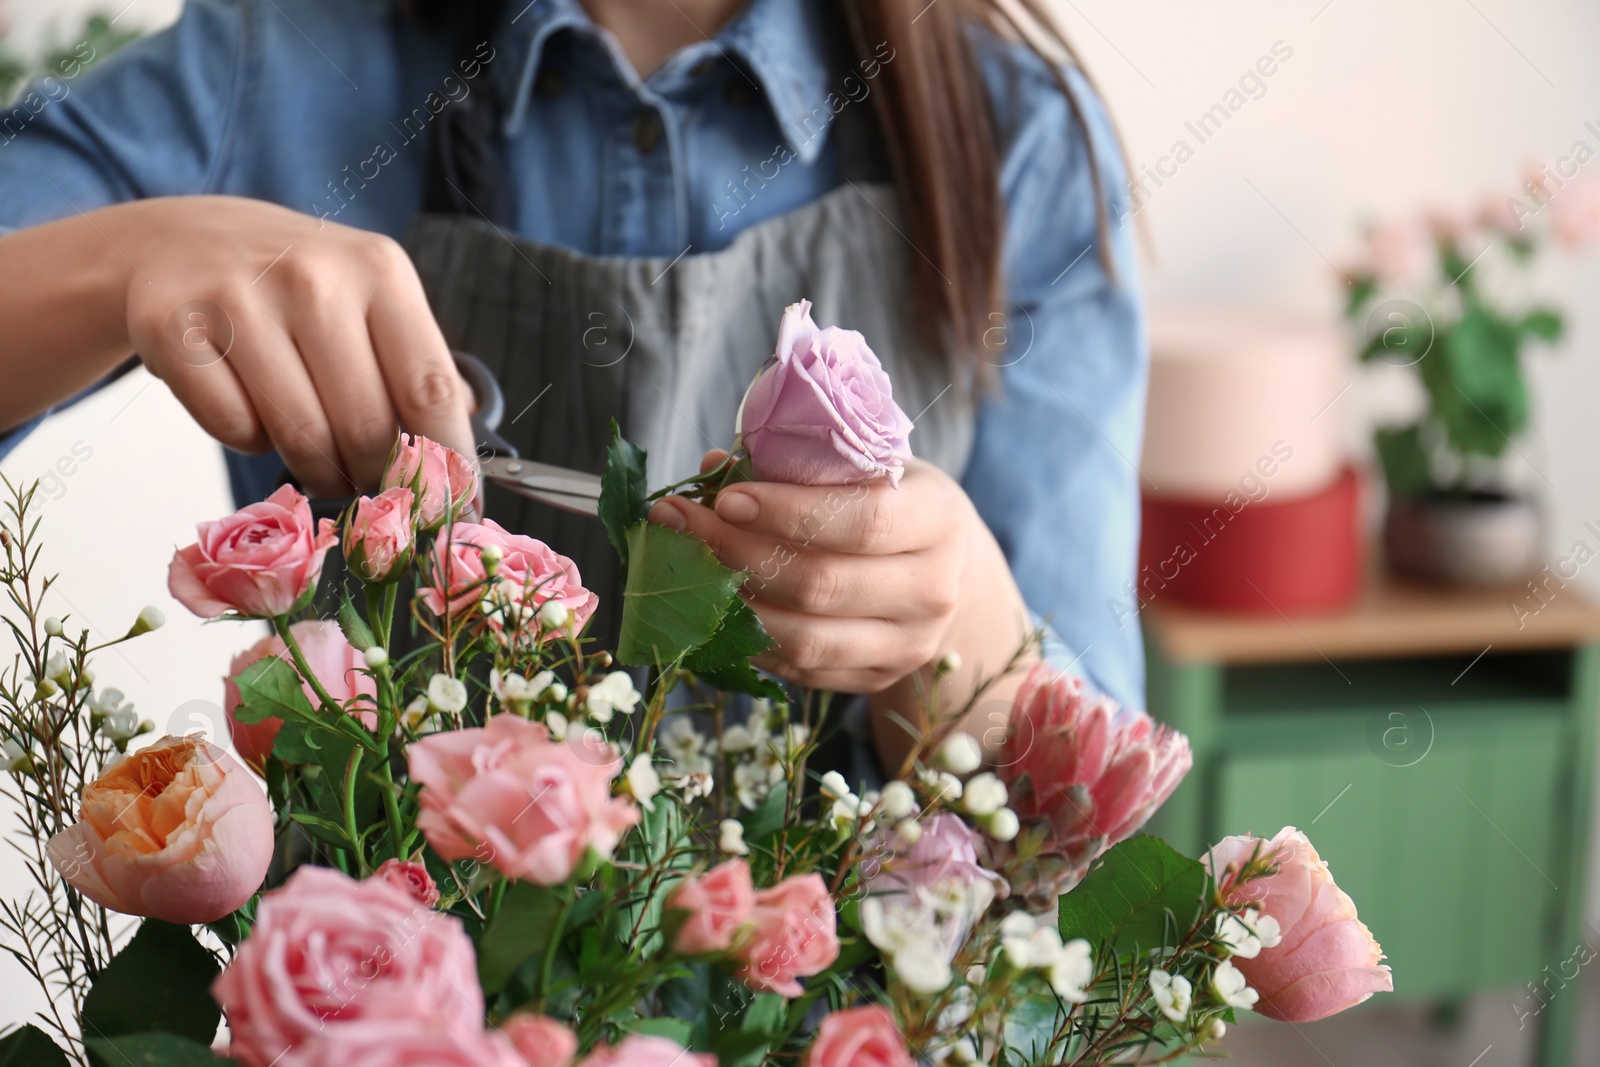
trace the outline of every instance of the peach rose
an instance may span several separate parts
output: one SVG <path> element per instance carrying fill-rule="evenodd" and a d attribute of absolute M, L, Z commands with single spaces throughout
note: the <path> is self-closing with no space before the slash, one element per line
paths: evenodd
<path fill-rule="evenodd" d="M 913 1067 L 913 1061 L 891 1013 L 880 1004 L 833 1012 L 824 1018 L 806 1055 L 803 1067 Z"/>
<path fill-rule="evenodd" d="M 792 998 L 804 993 L 796 978 L 815 975 L 826 969 L 839 956 L 835 905 L 820 874 L 813 873 L 784 880 L 774 887 L 757 892 L 750 920 L 752 930 L 748 940 L 737 951 L 742 964 L 737 975 L 751 989 L 773 991 Z"/>
<path fill-rule="evenodd" d="M 282 1057 L 272 1067 L 527 1067 L 527 1062 L 502 1035 L 490 1033 L 402 1025 L 336 1027 L 307 1040 Z"/>
<path fill-rule="evenodd" d="M 260 885 L 273 855 L 274 841 L 271 809 L 258 783 L 221 749 L 197 738 L 168 736 L 117 761 L 83 791 L 78 822 L 50 839 L 46 850 L 53 865 L 83 896 L 108 909 L 185 925 L 219 920 L 247 902 Z"/>
<path fill-rule="evenodd" d="M 1288 826 L 1272 839 L 1264 842 L 1247 835 L 1227 837 L 1209 852 L 1205 861 L 1227 902 L 1236 908 L 1248 904 L 1277 922 L 1280 941 L 1251 958 L 1235 957 L 1232 962 L 1261 997 L 1254 1010 L 1272 1018 L 1293 1023 L 1316 1021 L 1359 1004 L 1380 991 L 1393 991 L 1391 968 L 1379 962 L 1385 957 L 1368 928 L 1358 920 L 1354 902 L 1338 887 L 1306 835 Z M 1234 876 L 1260 846 L 1260 854 L 1276 865 L 1276 873 L 1236 885 Z"/>
<path fill-rule="evenodd" d="M 682 955 L 690 956 L 729 951 L 737 932 L 750 920 L 755 904 L 755 896 L 748 864 L 742 859 L 734 859 L 713 867 L 703 875 L 685 880 L 668 896 L 665 905 L 668 910 L 683 913 L 682 925 L 677 929 L 672 942 L 673 950 Z"/>
<path fill-rule="evenodd" d="M 223 519 L 198 524 L 199 542 L 177 551 L 170 563 L 168 585 L 173 596 L 201 618 L 213 618 L 232 610 L 244 615 L 266 618 L 286 614 L 312 592 L 321 572 L 324 555 L 338 540 L 331 518 L 313 522 L 308 500 L 291 486 L 284 485 L 261 503 L 252 504 Z"/>
<path fill-rule="evenodd" d="M 415 539 L 412 518 L 414 497 L 410 488 L 396 487 L 386 490 L 376 497 L 361 497 L 346 517 L 342 542 L 346 559 L 352 572 L 369 582 L 386 582 L 397 578 L 410 563 Z"/>
<path fill-rule="evenodd" d="M 423 863 L 414 861 L 405 861 L 392 858 L 385 861 L 372 873 L 371 878 L 383 880 L 406 893 L 423 906 L 431 909 L 439 902 L 441 895 L 436 884 Z"/>
<path fill-rule="evenodd" d="M 467 1064 L 499 1061 L 465 1059 L 382 1059 L 378 1050 L 394 1055 L 422 1031 L 438 1034 L 439 1047 L 456 1047 L 482 1037 L 484 1007 L 472 943 L 457 918 L 424 908 L 408 894 L 382 878 L 357 881 L 331 868 L 301 867 L 280 888 L 262 896 L 254 926 L 212 988 L 213 995 L 227 1014 L 233 1039 L 229 1054 L 249 1067 L 269 1067 L 291 1049 L 309 1056 L 323 1047 L 349 1057 L 309 1061 L 351 1067 L 356 1063 Z"/>
<path fill-rule="evenodd" d="M 500 1026 L 500 1031 L 512 1044 L 530 1067 L 570 1067 L 578 1047 L 578 1039 L 571 1029 L 559 1022 L 546 1016 L 525 1012 L 513 1015 Z"/>
<path fill-rule="evenodd" d="M 595 731 L 576 731 L 569 742 L 553 742 L 545 726 L 508 714 L 491 716 L 485 727 L 436 733 L 411 744 L 407 750 L 411 778 L 422 786 L 417 824 L 437 853 L 448 861 L 477 856 L 509 877 L 548 886 L 567 882 L 587 851 L 609 859 L 623 833 L 639 821 L 639 813 L 631 799 L 611 796 L 611 784 L 622 768 L 623 760 Z"/>
<path fill-rule="evenodd" d="M 1600 179 L 1585 175 L 1557 191 L 1551 202 L 1553 214 L 1552 229 L 1558 240 L 1569 250 L 1577 251 L 1585 249 L 1600 240 Z"/>
<path fill-rule="evenodd" d="M 483 549 L 492 545 L 503 553 L 496 571 L 495 595 L 506 596 L 517 605 L 535 609 L 550 601 L 560 602 L 572 615 L 563 632 L 573 633 L 581 629 L 598 606 L 598 596 L 583 587 L 576 564 L 534 538 L 510 533 L 490 519 L 480 523 L 456 523 L 436 540 L 431 579 L 434 584 L 419 591 L 420 600 L 436 615 L 443 615 L 447 605 L 452 616 L 464 613 L 488 596 L 489 589 L 481 556 Z"/>
<path fill-rule="evenodd" d="M 339 701 L 369 729 L 377 728 L 376 683 L 364 670 L 363 656 L 350 645 L 337 624 L 331 621 L 305 620 L 291 625 L 290 630 L 313 672 L 331 696 Z M 233 716 L 242 698 L 234 680 L 253 664 L 272 655 L 291 661 L 287 648 L 278 636 L 270 634 L 234 658 L 225 681 L 224 706 L 228 716 L 232 742 L 242 759 L 254 768 L 262 768 L 283 722 L 273 716 L 251 724 L 240 722 Z M 319 698 L 308 683 L 303 683 L 303 692 L 315 707 Z"/>
<path fill-rule="evenodd" d="M 477 475 L 474 463 L 459 453 L 426 437 L 402 433 L 381 482 L 381 490 L 406 487 L 416 494 L 416 525 L 421 532 L 433 532 L 440 528 L 451 514 L 458 514 L 467 503 L 473 500 L 477 490 Z"/>
<path fill-rule="evenodd" d="M 717 1061 L 713 1055 L 688 1052 L 669 1039 L 661 1037 L 633 1034 L 614 1047 L 598 1046 L 582 1061 L 580 1067 L 678 1067 L 716 1067 Z"/>

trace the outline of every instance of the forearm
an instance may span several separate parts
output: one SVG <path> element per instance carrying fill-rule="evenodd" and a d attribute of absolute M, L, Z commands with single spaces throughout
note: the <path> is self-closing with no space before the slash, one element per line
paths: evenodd
<path fill-rule="evenodd" d="M 125 307 L 129 276 L 137 279 L 136 269 L 113 246 L 123 207 L 110 207 L 0 236 L 0 382 L 0 430 L 10 429 L 80 392 L 104 376 L 131 353 Z"/>

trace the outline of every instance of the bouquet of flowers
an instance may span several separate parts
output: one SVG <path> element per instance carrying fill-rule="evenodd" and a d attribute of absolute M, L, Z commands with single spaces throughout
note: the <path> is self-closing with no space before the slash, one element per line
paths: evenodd
<path fill-rule="evenodd" d="M 1137 831 L 1191 765 L 1188 741 L 1022 649 L 1007 670 L 1027 672 L 1007 729 L 981 741 L 963 729 L 965 709 L 930 706 L 920 744 L 898 776 L 870 784 L 815 765 L 848 697 L 787 690 L 749 664 L 771 641 L 738 592 L 744 579 L 690 535 L 648 522 L 644 454 L 617 435 L 608 457 L 600 515 L 627 568 L 621 637 L 614 653 L 585 636 L 598 602 L 570 561 L 546 544 L 473 518 L 474 464 L 433 442 L 402 435 L 379 493 L 320 523 L 292 486 L 200 530 L 169 568 L 172 595 L 204 618 L 268 621 L 273 631 L 233 661 L 227 686 L 235 759 L 218 738 L 190 735 L 129 744 L 152 730 L 113 688 L 96 688 L 90 637 L 70 620 L 44 616 L 31 490 L 15 489 L 0 535 L 19 657 L 0 682 L 6 785 L 21 820 L 13 837 L 35 885 L 0 911 L 6 948 L 50 994 L 50 1011 L 0 1039 L 0 1062 L 318 1067 L 667 1067 L 679 1061 L 733 1067 L 803 1061 L 811 1067 L 909 1067 L 915 1061 L 1022 1065 L 1163 1062 L 1217 1041 L 1242 1008 L 1294 1022 L 1323 1017 L 1392 987 L 1378 946 L 1303 834 L 1228 838 L 1197 860 Z M 835 485 L 899 477 L 909 425 L 860 335 L 816 327 L 800 304 L 786 312 L 778 353 L 750 388 L 728 460 L 671 490 L 706 500 L 742 476 Z M 341 547 L 349 580 L 316 599 L 326 553 Z M 160 613 L 147 608 L 119 642 L 159 628 Z"/>

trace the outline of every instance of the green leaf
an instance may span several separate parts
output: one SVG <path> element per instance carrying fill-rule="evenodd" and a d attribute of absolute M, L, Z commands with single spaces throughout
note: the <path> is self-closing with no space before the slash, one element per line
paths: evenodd
<path fill-rule="evenodd" d="M 218 1057 L 206 1046 L 169 1033 L 132 1034 L 110 1038 L 92 1037 L 86 1042 L 94 1067 L 223 1067 L 236 1064 L 235 1060 Z"/>
<path fill-rule="evenodd" d="M 708 545 L 694 536 L 656 524 L 641 521 L 626 531 L 630 562 L 625 585 L 622 623 L 616 658 L 626 665 L 645 666 L 670 662 L 712 639 L 748 573 L 729 569 L 717 560 Z"/>
<path fill-rule="evenodd" d="M 65 1053 L 42 1030 L 31 1024 L 26 1024 L 0 1038 L 0 1067 L 69 1067 L 69 1061 Z"/>
<path fill-rule="evenodd" d="M 1096 863 L 1079 886 L 1059 899 L 1059 928 L 1063 939 L 1083 937 L 1095 946 L 1110 945 L 1117 954 L 1153 949 L 1172 944 L 1169 938 L 1187 934 L 1198 914 L 1208 881 L 1206 871 L 1199 861 L 1183 856 L 1159 838 L 1142 835 L 1118 844 Z"/>
<path fill-rule="evenodd" d="M 329 819 L 300 812 L 293 812 L 290 816 L 294 821 L 308 828 L 313 834 L 326 842 L 342 848 L 351 849 L 355 843 L 351 841 L 343 826 Z"/>
<path fill-rule="evenodd" d="M 1561 338 L 1564 328 L 1564 320 L 1559 313 L 1551 309 L 1534 309 L 1526 314 L 1521 321 L 1522 330 L 1548 342 L 1555 342 Z"/>
<path fill-rule="evenodd" d="M 773 679 L 762 675 L 749 662 L 750 658 L 772 647 L 774 643 L 754 611 L 741 599 L 736 598 L 709 641 L 691 652 L 682 665 L 717 690 L 745 693 L 778 701 L 787 698 L 782 685 Z"/>
<path fill-rule="evenodd" d="M 687 1047 L 690 1043 L 690 1037 L 693 1027 L 690 1021 L 677 1018 L 664 1017 L 639 1019 L 631 1025 L 630 1030 L 634 1033 L 668 1038 L 682 1047 Z"/>
<path fill-rule="evenodd" d="M 1498 456 L 1508 447 L 1509 439 L 1525 428 L 1528 416 L 1528 396 L 1518 357 L 1522 334 L 1517 326 L 1478 303 L 1470 304 L 1460 321 L 1443 333 L 1440 358 L 1425 359 L 1419 366 L 1433 405 L 1433 412 L 1445 430 L 1450 444 L 1462 453 Z"/>
<path fill-rule="evenodd" d="M 1352 319 L 1356 318 L 1377 290 L 1377 283 L 1375 278 L 1371 276 L 1360 276 L 1352 279 L 1346 307 L 1346 317 Z"/>
<path fill-rule="evenodd" d="M 478 965 L 480 980 L 485 992 L 491 995 L 499 992 L 523 963 L 544 952 L 563 903 L 562 891 L 519 881 L 510 887 L 494 916 L 485 929 L 478 946 Z"/>
<path fill-rule="evenodd" d="M 629 557 L 627 530 L 645 520 L 648 510 L 646 476 L 646 452 L 624 439 L 617 423 L 612 420 L 613 438 L 606 455 L 606 464 L 602 477 L 598 512 L 612 543 L 622 560 L 625 573 Z"/>
<path fill-rule="evenodd" d="M 785 824 L 787 801 L 785 782 L 780 782 L 772 787 L 760 806 L 742 818 L 745 840 L 752 842 L 760 841 L 782 830 Z"/>
<path fill-rule="evenodd" d="M 337 615 L 337 621 L 346 638 L 355 649 L 364 652 L 376 644 L 376 640 L 364 618 L 354 605 L 347 589 L 341 589 L 340 604 Z"/>
<path fill-rule="evenodd" d="M 315 718 L 313 709 L 302 688 L 302 681 L 294 666 L 281 658 L 270 656 L 251 665 L 234 679 L 241 696 L 241 702 L 234 712 L 235 718 L 242 723 L 253 724 L 269 718 L 311 720 Z"/>
<path fill-rule="evenodd" d="M 210 986 L 220 970 L 216 961 L 196 940 L 188 927 L 146 918 L 133 937 L 101 973 L 85 999 L 82 1014 L 83 1029 L 87 1034 L 104 1037 L 159 1031 L 190 1037 L 207 1047 L 215 1035 L 221 1011 L 210 995 Z"/>
<path fill-rule="evenodd" d="M 1419 424 L 1403 428 L 1383 427 L 1375 431 L 1374 442 L 1391 495 L 1399 497 L 1418 496 L 1427 492 L 1432 486 L 1431 468 L 1427 450 L 1421 442 Z"/>

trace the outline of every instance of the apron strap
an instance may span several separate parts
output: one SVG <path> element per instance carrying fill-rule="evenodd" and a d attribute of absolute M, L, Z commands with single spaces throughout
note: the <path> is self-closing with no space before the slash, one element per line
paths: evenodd
<path fill-rule="evenodd" d="M 423 209 L 427 213 L 487 218 L 493 225 L 508 225 L 511 220 L 511 187 L 499 149 L 501 104 L 495 78 L 484 78 L 474 91 L 444 109 L 431 129 L 425 179 Z M 451 67 L 454 71 L 473 59 L 480 44 L 494 37 L 504 0 L 471 0 L 459 7 Z"/>

